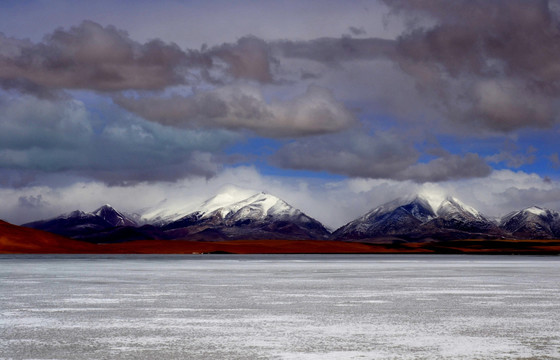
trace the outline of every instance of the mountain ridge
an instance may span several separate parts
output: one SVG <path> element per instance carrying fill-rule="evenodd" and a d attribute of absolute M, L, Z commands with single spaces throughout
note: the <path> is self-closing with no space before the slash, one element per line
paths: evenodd
<path fill-rule="evenodd" d="M 168 211 L 165 219 L 159 215 L 165 214 L 165 209 L 156 210 L 141 216 L 127 215 L 106 204 L 91 212 L 78 210 L 50 219 L 28 223 L 23 226 L 47 231 L 75 239 L 98 243 L 151 239 L 184 239 L 206 241 L 245 239 L 303 239 L 355 241 L 439 241 L 470 238 L 493 239 L 507 238 L 518 239 L 538 238 L 543 239 L 560 238 L 560 212 L 534 206 L 512 212 L 504 216 L 497 222 L 452 196 L 438 197 L 415 194 L 402 197 L 380 205 L 333 231 L 328 230 L 324 225 L 276 196 L 263 192 L 253 192 L 231 187 L 196 205 L 186 204 L 189 212 L 180 214 L 175 208 Z"/>

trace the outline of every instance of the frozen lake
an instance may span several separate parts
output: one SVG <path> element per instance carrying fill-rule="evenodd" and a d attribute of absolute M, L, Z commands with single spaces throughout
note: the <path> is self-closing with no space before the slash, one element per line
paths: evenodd
<path fill-rule="evenodd" d="M 560 261 L 559 257 L 345 255 L 259 256 L 201 255 L 192 256 L 0 256 L 0 359 L 560 359 Z"/>

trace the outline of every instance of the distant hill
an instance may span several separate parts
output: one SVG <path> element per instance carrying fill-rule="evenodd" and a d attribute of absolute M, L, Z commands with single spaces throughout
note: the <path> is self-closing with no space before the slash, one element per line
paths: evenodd
<path fill-rule="evenodd" d="M 70 239 L 44 231 L 17 226 L 0 220 L 0 253 L 84 253 L 95 252 L 96 248 L 90 244 Z"/>

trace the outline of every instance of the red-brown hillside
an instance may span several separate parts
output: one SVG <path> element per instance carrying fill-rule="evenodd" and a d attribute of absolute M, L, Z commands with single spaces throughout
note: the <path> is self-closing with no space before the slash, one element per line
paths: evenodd
<path fill-rule="evenodd" d="M 0 220 L 0 253 L 8 254 L 13 253 L 87 253 L 97 252 L 95 245 L 66 238 L 50 233 L 42 231 L 14 225 Z"/>

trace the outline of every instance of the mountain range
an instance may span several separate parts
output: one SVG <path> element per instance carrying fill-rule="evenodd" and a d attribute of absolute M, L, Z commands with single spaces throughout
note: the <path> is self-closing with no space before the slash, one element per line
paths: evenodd
<path fill-rule="evenodd" d="M 50 219 L 28 223 L 23 226 L 48 232 L 92 243 L 111 243 L 138 240 L 189 240 L 206 241 L 268 239 L 303 240 L 334 240 L 379 243 L 422 242 L 470 239 L 560 239 L 560 213 L 535 206 L 513 212 L 498 220 L 488 218 L 475 209 L 450 196 L 438 201 L 422 195 L 417 195 L 400 198 L 377 207 L 360 217 L 332 232 L 319 222 L 275 196 L 265 193 L 258 193 L 247 196 L 247 192 L 231 188 L 188 210 L 166 209 L 150 212 L 143 215 L 127 215 L 106 204 L 92 212 L 75 211 Z"/>
<path fill-rule="evenodd" d="M 289 240 L 320 239 L 324 240 L 329 238 L 330 232 L 319 222 L 275 196 L 264 193 L 258 193 L 246 198 L 240 193 L 220 193 L 201 204 L 196 210 L 185 214 L 168 211 L 163 211 L 141 217 L 126 215 L 118 211 L 109 205 L 105 205 L 90 213 L 77 210 L 55 218 L 27 223 L 22 226 L 46 231 L 84 241 L 102 243 L 149 239 L 184 239 L 204 241 L 214 241 L 234 239 L 285 239 Z"/>

